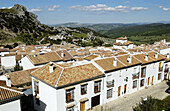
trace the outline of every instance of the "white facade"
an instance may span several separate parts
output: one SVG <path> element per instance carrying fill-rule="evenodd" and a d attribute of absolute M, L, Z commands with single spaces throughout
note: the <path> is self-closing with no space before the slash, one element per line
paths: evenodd
<path fill-rule="evenodd" d="M 40 81 L 39 82 L 39 94 L 38 94 L 40 102 L 40 105 L 37 105 L 36 103 L 35 92 L 33 92 L 34 98 L 34 106 L 37 111 L 43 111 L 41 110 L 50 111 L 54 110 L 57 111 L 66 111 L 67 109 L 66 107 L 72 104 L 74 104 L 73 109 L 76 111 L 80 110 L 80 100 L 84 98 L 88 98 L 88 99 L 85 103 L 85 110 L 91 108 L 91 104 L 92 98 L 93 97 L 100 95 L 100 105 L 102 105 L 104 101 L 103 95 L 104 91 L 103 83 L 103 79 L 101 79 L 101 91 L 97 93 L 94 93 L 94 82 L 93 80 L 85 83 L 87 83 L 87 94 L 81 95 L 81 85 L 79 84 L 73 85 L 74 89 L 74 101 L 72 102 L 67 103 L 66 100 L 66 89 L 64 88 L 60 89 L 56 89 Z M 32 77 L 32 85 L 33 91 L 35 90 L 34 87 L 34 80 L 33 82 L 34 77 Z"/>
<path fill-rule="evenodd" d="M 5 57 L 1 57 L 1 64 L 3 68 L 4 66 L 4 69 L 10 69 L 15 67 L 16 63 L 16 57 L 14 56 L 3 56 Z"/>
<path fill-rule="evenodd" d="M 0 105 L 0 111 L 21 111 L 20 99 L 18 100 L 13 101 L 3 104 Z"/>

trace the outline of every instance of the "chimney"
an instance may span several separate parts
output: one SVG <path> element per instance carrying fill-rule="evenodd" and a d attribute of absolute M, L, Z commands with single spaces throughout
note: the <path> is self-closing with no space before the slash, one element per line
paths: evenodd
<path fill-rule="evenodd" d="M 11 87 L 11 80 L 9 75 L 6 75 L 6 85 L 9 87 Z"/>
<path fill-rule="evenodd" d="M 62 50 L 61 55 L 61 57 L 64 57 L 64 54 Z"/>
<path fill-rule="evenodd" d="M 158 58 L 158 52 L 155 53 L 155 58 Z"/>
<path fill-rule="evenodd" d="M 169 53 L 168 52 L 166 56 L 169 60 L 170 58 Z"/>
<path fill-rule="evenodd" d="M 127 59 L 127 61 L 128 63 L 132 63 L 132 56 L 130 55 Z"/>
<path fill-rule="evenodd" d="M 145 60 L 148 61 L 148 54 L 145 55 Z"/>
<path fill-rule="evenodd" d="M 32 56 L 36 57 L 38 55 L 35 54 Z"/>
<path fill-rule="evenodd" d="M 49 66 L 49 72 L 52 73 L 53 71 L 53 63 L 51 62 Z"/>
<path fill-rule="evenodd" d="M 113 61 L 113 66 L 115 66 L 116 68 L 117 64 L 117 59 L 116 57 Z"/>

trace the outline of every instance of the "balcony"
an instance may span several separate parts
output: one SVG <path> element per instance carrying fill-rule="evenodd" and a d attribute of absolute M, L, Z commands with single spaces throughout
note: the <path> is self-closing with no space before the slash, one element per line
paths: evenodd
<path fill-rule="evenodd" d="M 110 81 L 107 81 L 106 84 L 107 87 L 114 87 L 114 80 Z"/>
<path fill-rule="evenodd" d="M 132 74 L 132 79 L 138 79 L 139 77 L 139 73 L 135 74 Z"/>
<path fill-rule="evenodd" d="M 94 93 L 96 93 L 100 92 L 100 88 L 97 86 L 95 86 L 94 89 Z"/>
<path fill-rule="evenodd" d="M 167 73 L 169 72 L 169 68 L 165 68 L 164 72 Z"/>
<path fill-rule="evenodd" d="M 147 76 L 144 74 L 140 76 L 142 77 L 140 78 L 143 78 Z"/>
<path fill-rule="evenodd" d="M 159 67 L 159 71 L 160 73 L 163 69 L 163 66 L 161 67 Z"/>

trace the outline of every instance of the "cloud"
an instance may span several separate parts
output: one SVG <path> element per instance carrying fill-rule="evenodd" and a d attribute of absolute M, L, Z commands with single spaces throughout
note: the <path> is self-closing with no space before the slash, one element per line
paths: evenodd
<path fill-rule="evenodd" d="M 48 8 L 48 11 L 54 11 L 58 8 L 60 8 L 60 5 L 54 5 L 46 7 Z"/>
<path fill-rule="evenodd" d="M 0 9 L 8 9 L 13 8 L 11 6 L 9 7 L 3 7 Z"/>
<path fill-rule="evenodd" d="M 158 8 L 160 8 L 164 11 L 169 11 L 170 9 L 170 8 L 167 8 L 162 6 L 158 6 Z"/>
<path fill-rule="evenodd" d="M 127 8 L 129 8 L 129 6 L 124 6 L 120 5 L 115 7 L 110 7 L 104 4 L 98 4 L 96 5 L 91 5 L 87 6 L 77 5 L 69 7 L 71 9 L 73 9 L 81 11 L 96 12 L 102 12 L 100 13 L 109 12 L 128 12 Z"/>
<path fill-rule="evenodd" d="M 137 11 L 148 10 L 150 8 L 142 7 L 131 7 L 132 12 L 133 11 Z"/>
<path fill-rule="evenodd" d="M 124 4 L 126 4 L 130 3 L 130 1 L 125 1 Z"/>
<path fill-rule="evenodd" d="M 41 12 L 43 10 L 40 8 L 33 8 L 35 9 L 31 9 L 30 12 Z"/>

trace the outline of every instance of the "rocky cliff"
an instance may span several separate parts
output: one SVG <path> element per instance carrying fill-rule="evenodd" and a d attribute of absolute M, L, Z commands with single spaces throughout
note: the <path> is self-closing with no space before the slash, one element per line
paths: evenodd
<path fill-rule="evenodd" d="M 41 22 L 37 20 L 37 15 L 33 14 L 32 12 L 28 12 L 25 6 L 17 4 L 12 7 L 13 8 L 7 9 L 0 9 L 0 38 L 1 40 L 4 39 L 15 37 L 21 34 L 28 33 L 32 33 L 41 34 L 41 32 L 47 32 L 52 30 L 54 29 L 46 25 L 39 23 Z"/>

